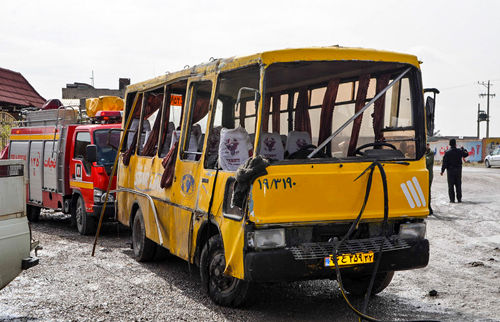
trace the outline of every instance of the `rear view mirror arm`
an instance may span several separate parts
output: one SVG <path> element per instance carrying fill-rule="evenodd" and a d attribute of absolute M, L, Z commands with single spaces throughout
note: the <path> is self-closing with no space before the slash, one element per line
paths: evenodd
<path fill-rule="evenodd" d="M 241 95 L 242 91 L 246 90 L 247 91 L 251 91 L 255 93 L 255 98 L 256 108 L 258 103 L 258 102 L 260 99 L 260 93 L 258 89 L 256 89 L 248 87 L 241 87 L 238 92 L 237 99 L 235 105 L 237 111 L 237 109 L 241 99 Z"/>

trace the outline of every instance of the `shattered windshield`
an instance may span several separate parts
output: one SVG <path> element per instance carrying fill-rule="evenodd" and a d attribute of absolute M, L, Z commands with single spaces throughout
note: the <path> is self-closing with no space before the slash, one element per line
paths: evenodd
<path fill-rule="evenodd" d="M 107 130 L 98 130 L 94 132 L 94 141 L 97 148 L 97 164 L 103 166 L 113 164 L 116 156 L 117 151 L 120 141 L 120 132 L 115 130 L 116 131 Z"/>
<path fill-rule="evenodd" d="M 262 135 L 260 139 L 259 153 L 277 160 L 296 159 L 306 159 L 322 142 L 328 142 L 314 154 L 313 158 L 359 159 L 368 158 L 376 158 L 382 160 L 417 159 L 422 155 L 424 147 L 422 129 L 423 120 L 417 120 L 421 115 L 416 112 L 423 102 L 417 93 L 421 93 L 417 70 L 401 63 L 394 63 L 363 61 L 345 61 L 327 62 L 308 62 L 278 63 L 270 66 L 266 71 L 265 93 L 263 111 Z M 363 109 L 378 93 L 380 97 L 376 100 L 356 118 L 352 119 L 355 114 Z M 278 140 L 283 146 L 275 147 Z M 334 132 L 336 136 L 330 138 Z"/>

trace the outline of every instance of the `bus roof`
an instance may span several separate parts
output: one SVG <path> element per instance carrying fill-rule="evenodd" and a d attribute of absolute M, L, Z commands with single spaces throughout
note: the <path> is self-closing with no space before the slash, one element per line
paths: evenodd
<path fill-rule="evenodd" d="M 128 86 L 126 91 L 131 92 L 139 91 L 160 85 L 167 82 L 179 79 L 219 72 L 222 72 L 257 64 L 268 65 L 279 62 L 318 61 L 364 61 L 395 62 L 409 64 L 419 68 L 420 64 L 416 56 L 407 54 L 372 49 L 354 48 L 335 46 L 329 47 L 320 47 L 289 49 L 285 49 L 263 52 L 247 56 L 226 58 L 224 59 L 215 59 L 207 63 L 200 64 L 183 70 L 167 74 L 148 80 Z"/>

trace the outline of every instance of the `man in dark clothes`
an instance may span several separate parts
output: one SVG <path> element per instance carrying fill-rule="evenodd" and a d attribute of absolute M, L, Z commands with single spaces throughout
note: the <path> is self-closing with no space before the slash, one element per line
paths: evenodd
<path fill-rule="evenodd" d="M 441 177 L 446 169 L 447 170 L 448 190 L 451 204 L 455 202 L 455 193 L 454 188 L 456 188 L 456 197 L 459 204 L 462 200 L 461 182 L 462 170 L 462 158 L 468 157 L 468 152 L 462 146 L 461 150 L 456 148 L 456 139 L 451 139 L 449 143 L 450 149 L 446 151 L 443 159 L 441 171 Z"/>

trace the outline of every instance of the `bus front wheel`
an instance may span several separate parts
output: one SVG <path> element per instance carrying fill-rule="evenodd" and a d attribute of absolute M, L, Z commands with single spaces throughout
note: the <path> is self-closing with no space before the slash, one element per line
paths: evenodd
<path fill-rule="evenodd" d="M 134 254 L 135 259 L 140 262 L 143 262 L 152 260 L 155 254 L 156 247 L 155 243 L 146 237 L 145 227 L 144 220 L 142 213 L 140 209 L 138 209 L 135 216 L 133 221 L 132 234 L 132 243 Z"/>
<path fill-rule="evenodd" d="M 237 307 L 244 304 L 249 293 L 250 283 L 246 281 L 230 276 L 224 274 L 226 264 L 222 240 L 220 236 L 216 235 L 211 237 L 208 242 L 204 245 L 200 258 L 200 271 L 201 281 L 204 288 L 208 293 L 209 297 L 218 305 L 233 307 Z"/>

